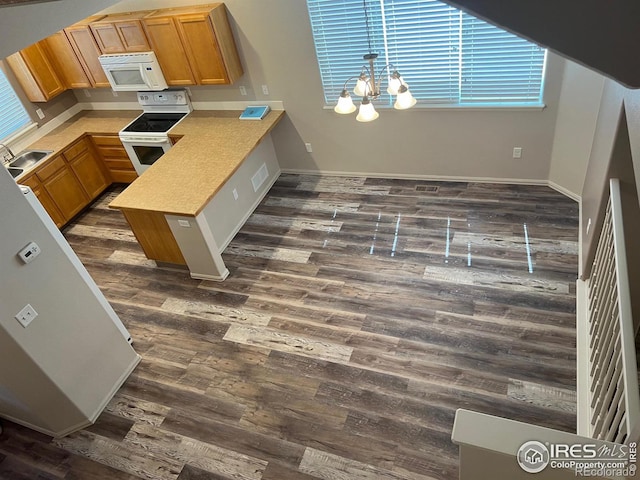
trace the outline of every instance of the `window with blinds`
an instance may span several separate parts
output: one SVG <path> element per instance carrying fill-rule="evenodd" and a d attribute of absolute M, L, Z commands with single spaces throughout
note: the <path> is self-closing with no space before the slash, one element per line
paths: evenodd
<path fill-rule="evenodd" d="M 384 65 L 391 63 L 408 84 L 411 92 L 422 104 L 434 105 L 483 106 L 541 106 L 546 51 L 540 47 L 437 0 L 355 0 L 307 0 L 326 103 L 334 104 L 349 77 L 359 74 L 364 63 L 362 56 L 370 51 L 380 55 L 376 61 L 377 76 Z M 364 8 L 365 4 L 369 21 L 370 42 L 368 41 Z M 382 83 L 386 86 L 386 75 L 390 72 L 385 71 Z M 347 87 L 350 91 L 354 87 L 351 81 Z M 392 99 L 385 94 L 390 106 Z"/>
<path fill-rule="evenodd" d="M 0 143 L 17 132 L 24 127 L 30 125 L 32 121 L 7 79 L 1 68 L 0 70 Z"/>

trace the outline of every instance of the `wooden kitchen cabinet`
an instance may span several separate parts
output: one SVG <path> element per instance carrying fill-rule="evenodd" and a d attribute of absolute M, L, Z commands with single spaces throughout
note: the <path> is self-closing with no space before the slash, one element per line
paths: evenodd
<path fill-rule="evenodd" d="M 90 80 L 65 33 L 60 31 L 44 39 L 43 42 L 48 56 L 55 70 L 64 83 L 66 88 L 90 88 L 92 85 Z"/>
<path fill-rule="evenodd" d="M 9 56 L 6 60 L 13 71 L 18 81 L 22 87 L 28 99 L 33 102 L 45 102 L 65 91 L 66 89 L 64 82 L 60 79 L 46 53 L 46 47 L 42 41 L 30 46 L 16 53 Z"/>
<path fill-rule="evenodd" d="M 83 136 L 58 154 L 44 161 L 25 177 L 19 180 L 19 184 L 30 186 L 58 227 L 62 227 L 92 201 L 96 198 L 111 184 L 112 180 L 110 173 L 102 162 L 89 136 Z"/>
<path fill-rule="evenodd" d="M 20 180 L 19 183 L 23 185 L 29 186 L 58 228 L 62 227 L 65 223 L 65 219 L 54 201 L 44 187 L 36 175 L 33 174 Z"/>
<path fill-rule="evenodd" d="M 149 14 L 149 11 L 138 11 L 133 12 L 108 15 L 101 19 L 90 24 L 90 28 L 100 49 L 103 54 L 133 52 L 142 52 L 151 50 L 141 23 L 141 18 Z"/>
<path fill-rule="evenodd" d="M 71 168 L 67 164 L 64 160 L 63 156 L 60 155 L 47 162 L 47 164 L 37 170 L 36 175 L 64 218 L 64 224 L 68 221 L 83 209 L 88 204 L 90 200 L 83 187 Z"/>
<path fill-rule="evenodd" d="M 130 160 L 127 153 L 118 136 L 119 135 L 92 135 L 91 138 L 102 161 L 108 171 L 113 182 L 124 183 L 132 183 L 138 176 L 133 165 Z"/>
<path fill-rule="evenodd" d="M 241 77 L 243 72 L 224 4 L 214 4 L 164 9 L 158 10 L 143 18 L 143 25 L 152 47 L 155 52 L 169 85 L 182 85 L 197 84 L 202 85 L 231 84 Z"/>
<path fill-rule="evenodd" d="M 90 200 L 97 198 L 111 183 L 108 173 L 103 165 L 98 159 L 91 142 L 88 138 L 83 138 L 64 150 L 63 155 L 68 164 L 72 169 Z"/>
<path fill-rule="evenodd" d="M 93 22 L 104 17 L 100 16 L 93 16 L 64 29 L 73 49 L 82 65 L 93 87 L 111 87 L 98 58 L 102 54 L 89 26 Z"/>
<path fill-rule="evenodd" d="M 129 209 L 123 209 L 122 211 L 134 234 L 145 254 L 148 258 L 163 262 L 183 265 L 187 264 L 178 244 L 175 239 L 168 224 L 164 213 Z"/>
<path fill-rule="evenodd" d="M 161 17 L 159 18 L 147 18 L 143 19 L 144 28 L 150 43 L 160 65 L 166 81 L 169 86 L 179 86 L 196 85 L 196 80 L 192 71 L 176 26 L 172 17 Z"/>

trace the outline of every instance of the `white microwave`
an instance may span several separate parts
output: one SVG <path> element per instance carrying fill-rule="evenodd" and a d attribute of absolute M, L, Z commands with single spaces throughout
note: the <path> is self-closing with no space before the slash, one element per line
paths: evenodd
<path fill-rule="evenodd" d="M 99 56 L 100 63 L 114 91 L 159 91 L 169 88 L 167 84 L 154 52 L 150 52 L 111 54 L 106 54 Z"/>

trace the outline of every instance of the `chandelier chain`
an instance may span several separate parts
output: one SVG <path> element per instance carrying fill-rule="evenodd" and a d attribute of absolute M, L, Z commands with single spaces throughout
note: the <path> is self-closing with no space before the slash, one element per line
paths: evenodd
<path fill-rule="evenodd" d="M 365 19 L 365 24 L 367 35 L 368 49 L 369 47 L 369 53 L 372 53 L 372 49 L 371 42 L 370 32 L 369 17 L 366 2 L 366 0 L 363 0 L 363 7 Z"/>

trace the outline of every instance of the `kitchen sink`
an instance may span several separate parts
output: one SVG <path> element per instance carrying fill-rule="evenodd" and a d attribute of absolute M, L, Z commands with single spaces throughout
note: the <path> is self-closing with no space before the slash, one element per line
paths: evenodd
<path fill-rule="evenodd" d="M 20 168 L 9 167 L 8 170 L 9 172 L 12 176 L 14 178 L 20 175 L 24 170 Z"/>
<path fill-rule="evenodd" d="M 14 157 L 9 164 L 10 169 L 12 167 L 18 169 L 27 169 L 31 167 L 49 155 L 53 151 L 41 150 L 27 150 L 19 154 Z"/>

